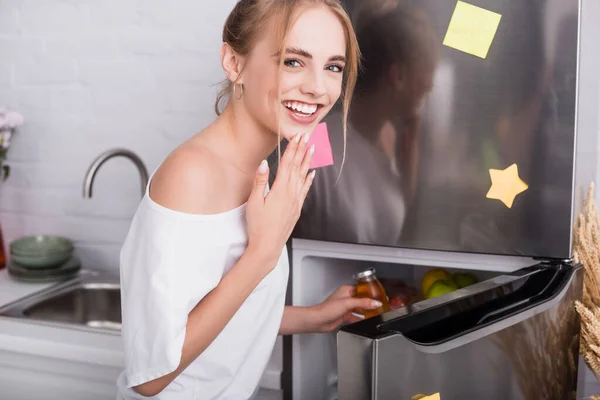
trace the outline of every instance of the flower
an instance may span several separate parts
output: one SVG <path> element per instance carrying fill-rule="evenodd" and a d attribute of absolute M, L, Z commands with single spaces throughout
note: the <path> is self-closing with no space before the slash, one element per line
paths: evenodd
<path fill-rule="evenodd" d="M 16 112 L 12 111 L 8 111 L 6 108 L 0 107 L 0 131 L 7 130 L 13 130 L 19 127 L 24 123 L 24 119 L 22 115 Z"/>
<path fill-rule="evenodd" d="M 8 178 L 10 171 L 10 167 L 4 163 L 11 141 L 12 136 L 20 126 L 24 123 L 24 119 L 22 115 L 14 111 L 10 111 L 6 108 L 0 106 L 0 174 L 4 179 Z"/>
<path fill-rule="evenodd" d="M 10 140 L 12 136 L 12 132 L 9 130 L 0 130 L 0 148 L 4 149 L 8 149 L 10 145 Z"/>

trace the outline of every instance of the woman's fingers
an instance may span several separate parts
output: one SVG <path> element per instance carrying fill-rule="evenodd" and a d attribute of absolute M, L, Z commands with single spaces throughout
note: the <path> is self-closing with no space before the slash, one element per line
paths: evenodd
<path fill-rule="evenodd" d="M 284 181 L 289 181 L 291 170 L 291 164 L 294 158 L 302 136 L 302 134 L 298 133 L 289 141 L 283 155 L 282 156 L 278 167 L 277 172 L 273 186 L 273 189 L 280 185 L 285 185 Z"/>
<path fill-rule="evenodd" d="M 294 160 L 302 139 L 303 134 L 298 133 L 289 141 L 284 153 L 281 158 L 281 162 L 279 170 L 281 170 L 287 174 L 289 174 L 291 166 Z"/>
<path fill-rule="evenodd" d="M 382 303 L 377 300 L 372 299 L 368 298 L 348 298 L 344 300 L 345 307 L 346 305 L 346 310 L 350 311 L 356 309 L 364 309 L 369 310 L 376 309 L 382 306 Z"/>
<path fill-rule="evenodd" d="M 312 161 L 315 149 L 314 145 L 311 145 L 305 153 L 304 157 L 301 164 L 299 173 L 300 179 L 299 186 L 299 193 L 304 185 L 305 180 L 307 179 L 308 175 L 309 168 Z"/>
<path fill-rule="evenodd" d="M 281 162 L 276 179 L 283 180 L 287 180 L 289 184 L 289 188 L 295 188 L 296 193 L 300 198 L 304 198 L 303 193 L 307 188 L 305 184 L 308 180 L 308 172 L 314 153 L 314 145 L 307 149 L 307 145 L 310 138 L 310 133 L 298 133 L 290 141 L 281 160 Z"/>
<path fill-rule="evenodd" d="M 307 177 L 303 183 L 302 185 L 302 189 L 300 193 L 300 203 L 303 204 L 312 185 L 315 177 L 316 171 L 317 170 L 313 170 Z"/>
<path fill-rule="evenodd" d="M 347 284 L 343 284 L 334 292 L 327 298 L 330 299 L 341 299 L 350 297 L 354 297 L 356 294 L 356 286 L 354 285 Z"/>
<path fill-rule="evenodd" d="M 293 163 L 294 168 L 295 172 L 299 171 L 306 154 L 307 144 L 310 138 L 310 133 L 304 133 L 299 141 L 294 158 Z"/>

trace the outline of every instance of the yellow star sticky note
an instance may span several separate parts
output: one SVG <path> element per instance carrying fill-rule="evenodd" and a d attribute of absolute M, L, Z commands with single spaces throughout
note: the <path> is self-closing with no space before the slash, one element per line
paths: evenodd
<path fill-rule="evenodd" d="M 441 400 L 439 392 L 435 394 L 428 396 L 426 396 L 422 394 L 418 394 L 412 397 L 412 400 Z"/>
<path fill-rule="evenodd" d="M 500 14 L 460 1 L 458 1 L 455 9 L 450 21 L 443 44 L 456 49 L 476 56 L 485 59 L 492 43 L 499 25 L 501 18 Z"/>
<path fill-rule="evenodd" d="M 489 169 L 489 171 L 492 183 L 486 197 L 490 199 L 496 199 L 501 201 L 509 208 L 511 208 L 516 196 L 528 189 L 528 185 L 520 179 L 518 172 L 518 168 L 517 164 L 513 164 L 504 170 Z"/>

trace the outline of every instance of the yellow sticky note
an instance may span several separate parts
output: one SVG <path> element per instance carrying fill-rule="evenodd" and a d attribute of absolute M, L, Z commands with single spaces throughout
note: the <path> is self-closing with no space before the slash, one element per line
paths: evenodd
<path fill-rule="evenodd" d="M 458 1 L 450 22 L 443 44 L 456 49 L 479 57 L 485 59 L 492 43 L 499 25 L 501 18 L 500 14 L 460 1 Z"/>
<path fill-rule="evenodd" d="M 513 164 L 504 170 L 490 169 L 489 171 L 492 183 L 490 188 L 486 196 L 487 198 L 499 200 L 504 203 L 506 207 L 511 208 L 516 196 L 528 189 L 528 185 L 519 177 L 518 168 L 517 164 Z"/>
<path fill-rule="evenodd" d="M 441 400 L 440 394 L 438 393 L 437 393 L 430 396 L 426 396 L 422 394 L 419 394 L 412 397 L 412 400 Z"/>

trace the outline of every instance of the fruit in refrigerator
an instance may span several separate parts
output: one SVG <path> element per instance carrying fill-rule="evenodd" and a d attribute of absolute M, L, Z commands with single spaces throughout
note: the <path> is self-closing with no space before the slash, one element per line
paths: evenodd
<path fill-rule="evenodd" d="M 474 284 L 478 282 L 477 278 L 474 274 L 470 273 L 456 273 L 453 275 L 453 279 L 459 288 L 463 288 Z"/>
<path fill-rule="evenodd" d="M 440 268 L 435 268 L 437 269 L 432 269 L 427 272 L 422 279 L 421 283 L 422 295 L 426 296 L 430 288 L 436 281 L 443 280 L 452 280 L 452 276 L 445 270 Z"/>
<path fill-rule="evenodd" d="M 391 310 L 395 310 L 399 308 L 405 307 L 408 305 L 412 304 L 411 298 L 405 295 L 395 295 L 391 297 L 390 298 L 389 302 L 390 308 Z"/>
<path fill-rule="evenodd" d="M 419 301 L 419 290 L 413 286 L 407 285 L 403 280 L 395 278 L 381 278 L 380 281 L 384 288 L 389 298 L 390 308 L 393 309 L 401 308 Z"/>
<path fill-rule="evenodd" d="M 436 297 L 449 293 L 460 288 L 458 286 L 454 281 L 450 279 L 445 279 L 443 280 L 439 280 L 433 283 L 427 292 L 425 296 L 426 299 L 430 299 Z"/>

